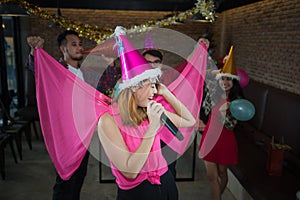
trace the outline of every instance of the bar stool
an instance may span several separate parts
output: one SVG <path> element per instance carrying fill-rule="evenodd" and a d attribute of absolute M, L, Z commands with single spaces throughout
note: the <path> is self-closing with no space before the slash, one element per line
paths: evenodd
<path fill-rule="evenodd" d="M 0 173 L 3 180 L 5 180 L 6 175 L 5 172 L 5 149 L 7 144 L 9 144 L 12 152 L 12 154 L 14 158 L 15 163 L 18 163 L 13 144 L 13 139 L 12 135 L 5 133 L 1 132 L 0 135 Z"/>
<path fill-rule="evenodd" d="M 6 108 L 3 102 L 0 97 L 0 102 L 3 115 L 4 114 L 8 121 L 8 125 L 1 127 L 8 133 L 17 133 L 21 131 L 22 132 L 24 131 L 28 145 L 30 150 L 32 150 L 31 131 L 31 121 L 18 118 L 12 118 L 9 112 Z M 21 138 L 21 134 L 19 137 Z"/>

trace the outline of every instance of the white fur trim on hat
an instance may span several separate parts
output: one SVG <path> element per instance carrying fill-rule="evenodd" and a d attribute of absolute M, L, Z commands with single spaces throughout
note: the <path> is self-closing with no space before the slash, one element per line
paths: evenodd
<path fill-rule="evenodd" d="M 229 77 L 235 79 L 239 81 L 240 80 L 239 76 L 228 73 L 219 73 L 216 75 L 216 79 L 218 80 L 222 77 Z"/>
<path fill-rule="evenodd" d="M 135 86 L 137 86 L 140 82 L 145 80 L 154 78 L 158 78 L 160 77 L 162 73 L 160 69 L 158 68 L 153 68 L 155 69 L 151 69 L 147 70 L 140 74 L 128 80 L 124 81 L 121 84 L 120 82 L 119 88 L 120 92 L 124 89 L 129 88 Z"/>

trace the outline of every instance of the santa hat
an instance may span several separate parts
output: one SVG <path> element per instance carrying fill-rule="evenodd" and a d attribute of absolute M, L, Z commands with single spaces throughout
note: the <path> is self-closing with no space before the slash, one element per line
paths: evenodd
<path fill-rule="evenodd" d="M 229 77 L 235 79 L 239 81 L 239 77 L 238 77 L 236 68 L 235 63 L 233 51 L 233 46 L 231 46 L 230 51 L 228 55 L 228 59 L 226 61 L 219 74 L 217 74 L 216 79 L 220 79 L 222 77 Z"/>
<path fill-rule="evenodd" d="M 122 75 L 122 81 L 119 86 L 119 90 L 120 92 L 124 89 L 136 86 L 141 82 L 148 79 L 157 78 L 161 77 L 161 70 L 158 68 L 153 68 L 144 58 L 132 44 L 128 41 L 126 37 L 125 30 L 123 27 L 117 26 L 114 33 L 116 42 L 114 47 L 118 50 L 118 54 L 120 58 Z"/>
<path fill-rule="evenodd" d="M 144 51 L 152 49 L 157 49 L 157 48 L 153 41 L 152 40 L 152 39 L 149 32 L 146 32 L 146 38 L 144 44 L 144 49 L 143 49 Z"/>

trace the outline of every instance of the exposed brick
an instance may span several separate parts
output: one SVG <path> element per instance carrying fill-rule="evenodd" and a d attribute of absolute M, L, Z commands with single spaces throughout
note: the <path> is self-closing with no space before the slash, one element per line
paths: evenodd
<path fill-rule="evenodd" d="M 186 20 L 183 25 L 174 25 L 165 27 L 178 31 L 191 37 L 196 40 L 199 35 L 209 30 L 213 33 L 213 42 L 215 46 L 213 56 L 216 59 L 223 56 L 228 52 L 231 45 L 235 47 L 234 51 L 236 60 L 237 67 L 245 70 L 252 79 L 293 93 L 300 94 L 300 0 L 266 0 L 262 1 L 226 11 L 222 13 L 217 13 L 218 17 L 216 22 L 212 23 L 197 23 Z M 94 10 L 79 9 L 62 9 L 63 16 L 67 16 L 74 21 L 83 22 L 89 24 L 97 25 L 101 28 L 106 27 L 113 28 L 118 25 L 129 27 L 143 23 L 149 20 L 155 20 L 160 19 L 171 13 L 169 12 L 139 11 Z M 64 29 L 60 28 L 49 28 L 50 21 L 31 16 L 30 19 L 30 35 L 41 35 L 45 40 L 45 50 L 57 59 L 60 55 L 56 45 L 56 36 Z M 95 42 L 87 40 L 85 42 L 87 48 L 95 45 Z M 48 9 L 50 13 L 55 13 L 57 9 Z"/>

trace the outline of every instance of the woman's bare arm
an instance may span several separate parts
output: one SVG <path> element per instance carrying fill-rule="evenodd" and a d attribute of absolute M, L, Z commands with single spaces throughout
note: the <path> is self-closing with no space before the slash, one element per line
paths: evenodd
<path fill-rule="evenodd" d="M 98 135 L 101 143 L 108 157 L 117 168 L 122 172 L 125 177 L 130 178 L 135 178 L 138 174 L 144 165 L 147 159 L 154 141 L 155 135 L 157 131 L 161 125 L 160 123 L 159 116 L 165 111 L 160 104 L 154 103 L 148 105 L 148 108 L 149 126 L 140 145 L 135 152 L 129 152 L 129 151 L 121 135 L 119 128 L 114 119 L 111 115 L 107 113 L 103 115 L 100 119 L 98 123 Z"/>
<path fill-rule="evenodd" d="M 175 125 L 178 127 L 189 127 L 193 126 L 196 122 L 195 118 L 193 116 L 189 110 L 169 91 L 165 85 L 161 84 L 158 87 L 158 94 L 163 95 L 165 99 L 169 102 L 174 109 L 176 113 L 168 112 L 170 111 L 165 111 L 165 113 L 174 124 Z"/>

